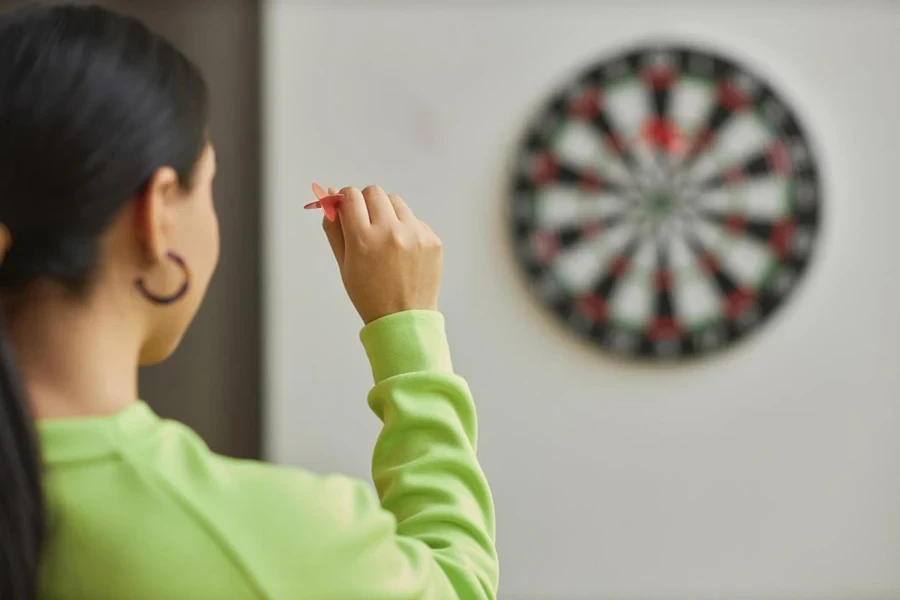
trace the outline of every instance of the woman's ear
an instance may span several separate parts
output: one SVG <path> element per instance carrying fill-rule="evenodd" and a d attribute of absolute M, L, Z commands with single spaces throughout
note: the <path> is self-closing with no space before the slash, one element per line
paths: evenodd
<path fill-rule="evenodd" d="M 142 251 L 151 263 L 155 264 L 164 260 L 170 248 L 169 239 L 173 220 L 172 203 L 180 197 L 181 191 L 178 175 L 171 167 L 165 167 L 157 170 L 137 198 L 136 207 L 136 223 L 139 243 Z"/>

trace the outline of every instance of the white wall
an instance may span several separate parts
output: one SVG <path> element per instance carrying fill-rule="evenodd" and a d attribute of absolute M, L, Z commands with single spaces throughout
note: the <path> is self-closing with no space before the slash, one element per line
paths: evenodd
<path fill-rule="evenodd" d="M 340 471 L 366 478 L 378 424 L 364 405 L 370 377 L 356 337 L 359 323 L 344 294 L 315 213 L 302 212 L 312 180 L 336 186 L 377 183 L 401 193 L 444 237 L 446 252 L 444 303 L 457 369 L 470 381 L 481 410 L 481 459 L 493 485 L 498 513 L 504 599 L 900 598 L 900 227 L 900 69 L 900 9 L 897 2 L 816 3 L 628 2 L 495 4 L 354 2 L 326 3 L 280 0 L 268 3 L 266 20 L 267 170 L 267 440 L 269 458 L 321 471 Z M 817 262 L 787 309 L 754 339 L 722 357 L 684 368 L 634 368 L 614 362 L 572 340 L 536 307 L 518 279 L 504 233 L 506 162 L 529 115 L 557 83 L 598 55 L 649 34 L 715 43 L 765 75 L 792 101 L 817 142 L 828 187 L 825 226 Z"/>

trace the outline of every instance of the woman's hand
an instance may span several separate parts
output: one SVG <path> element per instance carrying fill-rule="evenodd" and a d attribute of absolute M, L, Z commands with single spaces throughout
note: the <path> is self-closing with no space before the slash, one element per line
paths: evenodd
<path fill-rule="evenodd" d="M 417 219 L 399 196 L 386 194 L 380 187 L 370 186 L 361 191 L 350 186 L 339 191 L 344 197 L 339 206 L 337 219 L 333 223 L 325 219 L 322 224 L 339 265 L 343 282 L 351 301 L 366 324 L 386 315 L 409 310 L 437 310 L 442 267 L 442 251 L 440 239 L 427 225 Z"/>

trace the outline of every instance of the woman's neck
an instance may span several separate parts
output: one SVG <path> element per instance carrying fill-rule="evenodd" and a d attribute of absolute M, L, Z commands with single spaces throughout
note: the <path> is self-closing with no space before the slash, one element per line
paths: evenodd
<path fill-rule="evenodd" d="M 60 297 L 48 299 L 44 297 L 39 301 L 18 302 L 8 309 L 5 320 L 8 333 L 34 417 L 39 420 L 103 416 L 117 413 L 137 400 L 137 368 L 140 345 L 139 329 L 127 315 L 127 311 L 105 309 L 97 298 L 89 304 Z"/>

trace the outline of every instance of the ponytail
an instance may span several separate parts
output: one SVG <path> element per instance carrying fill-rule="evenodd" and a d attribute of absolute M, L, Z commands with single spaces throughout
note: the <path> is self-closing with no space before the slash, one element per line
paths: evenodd
<path fill-rule="evenodd" d="M 43 489 L 41 479 L 41 464 L 34 426 L 7 337 L 4 324 L 0 321 L 0 597 L 4 600 L 37 600 L 39 560 L 46 526 Z"/>

